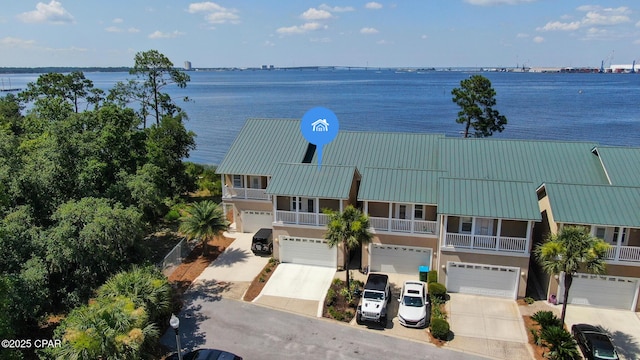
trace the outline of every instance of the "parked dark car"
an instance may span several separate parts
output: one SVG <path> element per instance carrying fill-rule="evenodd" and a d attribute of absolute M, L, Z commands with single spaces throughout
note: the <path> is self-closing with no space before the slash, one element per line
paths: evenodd
<path fill-rule="evenodd" d="M 240 356 L 221 350 L 213 349 L 198 349 L 185 354 L 183 354 L 183 360 L 243 360 Z M 178 360 L 178 354 L 174 354 L 167 358 L 167 360 Z"/>
<path fill-rule="evenodd" d="M 273 240 L 272 229 L 267 228 L 263 228 L 258 230 L 255 234 L 252 239 L 252 244 L 251 248 L 253 253 L 257 255 L 259 254 L 264 255 L 271 255 L 273 250 Z"/>
<path fill-rule="evenodd" d="M 608 335 L 598 327 L 586 324 L 574 324 L 571 329 L 572 334 L 576 340 L 586 360 L 618 360 L 619 357 Z"/>

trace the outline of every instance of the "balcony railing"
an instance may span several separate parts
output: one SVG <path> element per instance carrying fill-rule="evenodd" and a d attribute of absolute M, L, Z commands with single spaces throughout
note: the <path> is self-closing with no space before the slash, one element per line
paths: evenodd
<path fill-rule="evenodd" d="M 306 225 L 317 226 L 325 226 L 328 221 L 328 215 L 321 213 L 298 212 L 292 211 L 287 211 L 278 210 L 276 213 L 276 222 L 286 224 Z"/>
<path fill-rule="evenodd" d="M 617 261 L 640 262 L 640 247 L 634 246 L 622 246 L 618 247 L 613 245 L 607 252 L 605 256 L 605 260 Z"/>
<path fill-rule="evenodd" d="M 484 250 L 525 253 L 528 251 L 526 238 L 497 236 L 477 235 L 454 233 L 446 233 L 444 246 L 447 247 Z"/>
<path fill-rule="evenodd" d="M 227 187 L 223 187 L 223 198 L 228 199 L 242 199 L 265 200 L 271 200 L 271 195 L 267 194 L 265 189 L 241 188 Z"/>
<path fill-rule="evenodd" d="M 409 233 L 432 234 L 436 234 L 437 222 L 433 221 L 400 219 L 375 217 L 369 217 L 370 224 L 375 230 L 382 231 Z"/>

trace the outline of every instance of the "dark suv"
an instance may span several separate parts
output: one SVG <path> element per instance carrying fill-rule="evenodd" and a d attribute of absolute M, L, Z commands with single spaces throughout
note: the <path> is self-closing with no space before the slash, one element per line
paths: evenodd
<path fill-rule="evenodd" d="M 273 251 L 273 240 L 272 229 L 267 228 L 263 228 L 258 230 L 253 237 L 252 242 L 251 248 L 254 254 L 259 255 L 271 255 Z"/>

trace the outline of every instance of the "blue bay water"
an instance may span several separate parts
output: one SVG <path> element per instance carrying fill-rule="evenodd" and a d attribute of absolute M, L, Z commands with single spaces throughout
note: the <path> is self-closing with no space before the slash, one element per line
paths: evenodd
<path fill-rule="evenodd" d="M 219 164 L 247 118 L 301 118 L 308 109 L 319 106 L 331 109 L 338 116 L 341 130 L 423 132 L 459 136 L 463 126 L 455 122 L 459 108 L 452 102 L 451 90 L 472 73 L 458 71 L 412 72 L 345 70 L 300 71 L 296 70 L 256 71 L 190 72 L 191 81 L 185 89 L 170 87 L 165 89 L 188 114 L 187 128 L 196 132 L 197 149 L 192 152 L 189 160 L 200 163 Z M 497 109 L 509 120 L 503 133 L 495 134 L 494 138 L 583 141 L 591 141 L 605 145 L 640 146 L 640 120 L 638 100 L 640 96 L 640 76 L 632 74 L 585 74 L 501 73 L 488 72 L 481 74 L 490 79 L 497 94 Z M 108 89 L 116 82 L 131 78 L 127 73 L 84 73 L 98 88 Z M 25 87 L 26 83 L 38 79 L 36 74 L 1 75 L 5 82 L 10 76 L 13 87 Z M 187 95 L 192 101 L 182 103 L 179 99 Z M 275 139 L 273 145 L 288 139 Z"/>

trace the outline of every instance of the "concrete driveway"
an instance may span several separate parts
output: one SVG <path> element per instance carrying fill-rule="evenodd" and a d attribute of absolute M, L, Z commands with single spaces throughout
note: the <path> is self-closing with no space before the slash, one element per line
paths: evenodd
<path fill-rule="evenodd" d="M 225 284 L 227 289 L 224 296 L 236 299 L 241 299 L 243 295 L 253 280 L 261 271 L 268 262 L 268 257 L 255 256 L 251 250 L 251 244 L 253 233 L 229 233 L 225 232 L 224 236 L 235 239 L 228 248 L 213 261 L 200 275 L 194 282 L 210 283 L 215 282 Z"/>
<path fill-rule="evenodd" d="M 528 340 L 517 304 L 514 300 L 464 294 L 452 293 L 446 307 L 451 330 L 454 337 L 448 347 L 497 359 L 530 359 L 532 356 L 527 344 Z"/>
<path fill-rule="evenodd" d="M 572 305 L 568 305 L 565 320 L 567 327 L 570 329 L 572 325 L 579 323 L 585 323 L 601 327 L 608 332 L 615 344 L 621 357 L 628 360 L 638 359 L 640 352 L 640 321 L 639 314 L 630 311 L 599 308 L 595 307 Z"/>
<path fill-rule="evenodd" d="M 260 294 L 254 301 L 256 303 L 280 309 L 312 316 L 322 316 L 322 311 L 321 304 L 332 281 L 336 272 L 333 268 L 287 263 L 279 264 Z"/>

